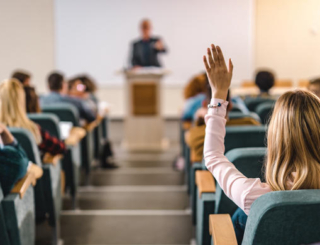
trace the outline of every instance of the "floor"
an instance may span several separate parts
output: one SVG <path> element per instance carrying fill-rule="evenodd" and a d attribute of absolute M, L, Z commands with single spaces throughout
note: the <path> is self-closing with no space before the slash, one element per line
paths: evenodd
<path fill-rule="evenodd" d="M 110 125 L 115 146 L 116 162 L 121 166 L 117 170 L 103 170 L 99 169 L 93 170 L 89 186 L 80 187 L 78 198 L 78 210 L 72 210 L 69 198 L 64 198 L 64 210 L 61 217 L 61 236 L 65 245 L 138 244 L 180 244 L 190 244 L 193 234 L 189 204 L 183 173 L 173 170 L 172 164 L 179 151 L 177 134 L 178 126 L 173 122 L 168 122 L 166 132 L 171 139 L 171 147 L 167 151 L 159 153 L 149 153 L 145 152 L 131 153 L 126 152 L 120 147 L 121 131 L 121 124 L 115 123 Z"/>

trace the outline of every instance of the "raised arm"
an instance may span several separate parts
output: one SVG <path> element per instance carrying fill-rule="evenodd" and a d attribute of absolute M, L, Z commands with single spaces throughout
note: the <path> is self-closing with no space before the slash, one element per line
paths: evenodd
<path fill-rule="evenodd" d="M 212 91 L 212 98 L 209 110 L 205 117 L 206 125 L 206 131 L 204 147 L 204 157 L 206 166 L 213 175 L 227 196 L 230 198 L 241 208 L 248 214 L 251 205 L 256 198 L 265 193 L 270 191 L 269 187 L 258 179 L 248 179 L 240 172 L 234 166 L 224 155 L 225 148 L 224 144 L 224 140 L 226 132 L 225 128 L 226 120 L 226 111 L 228 103 L 226 101 L 227 95 L 231 82 L 233 67 L 231 60 L 229 58 L 229 68 L 227 68 L 221 49 L 213 45 L 207 49 L 208 59 L 204 56 L 203 59 L 209 81 Z"/>

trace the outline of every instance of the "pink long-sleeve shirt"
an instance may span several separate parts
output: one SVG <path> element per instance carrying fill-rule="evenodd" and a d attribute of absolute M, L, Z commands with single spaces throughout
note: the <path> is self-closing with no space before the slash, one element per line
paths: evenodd
<path fill-rule="evenodd" d="M 224 140 L 226 132 L 226 111 L 228 102 L 218 99 L 212 99 L 210 103 L 214 105 L 220 103 L 222 103 L 221 107 L 209 109 L 207 115 L 205 116 L 206 128 L 204 147 L 204 157 L 206 166 L 213 175 L 227 196 L 232 200 L 248 215 L 252 204 L 259 196 L 272 191 L 268 184 L 264 183 L 263 184 L 259 178 L 247 178 L 239 171 L 236 168 L 224 155 L 225 148 L 224 144 Z"/>

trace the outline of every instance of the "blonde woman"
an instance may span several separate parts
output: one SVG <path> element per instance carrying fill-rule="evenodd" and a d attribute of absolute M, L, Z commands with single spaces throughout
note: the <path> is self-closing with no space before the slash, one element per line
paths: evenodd
<path fill-rule="evenodd" d="M 314 95 L 306 91 L 296 91 L 288 92 L 281 96 L 276 103 L 272 117 L 269 126 L 267 137 L 268 151 L 265 166 L 266 171 L 265 175 L 266 183 L 261 182 L 260 178 L 247 178 L 235 168 L 233 164 L 224 156 L 224 144 L 227 104 L 226 99 L 232 76 L 233 66 L 231 60 L 229 60 L 229 68 L 226 64 L 220 47 L 212 45 L 207 51 L 208 59 L 204 55 L 203 60 L 208 76 L 212 91 L 212 98 L 207 115 L 205 117 L 206 125 L 206 133 L 204 147 L 204 155 L 206 167 L 213 175 L 227 196 L 235 202 L 241 209 L 234 214 L 233 220 L 236 232 L 238 243 L 241 244 L 247 215 L 249 212 L 252 204 L 259 196 L 272 191 L 279 191 L 303 189 L 320 189 L 320 153 L 319 149 L 320 141 L 320 133 L 319 129 L 320 115 L 320 100 Z M 243 222 L 243 225 L 238 225 Z"/>
<path fill-rule="evenodd" d="M 66 150 L 65 144 L 56 138 L 51 136 L 47 131 L 42 130 L 40 126 L 36 124 L 27 117 L 25 99 L 25 93 L 23 87 L 20 82 L 16 79 L 12 78 L 4 81 L 0 85 L 0 122 L 4 124 L 9 127 L 17 127 L 24 128 L 30 131 L 34 137 L 39 149 L 42 153 L 48 152 L 53 155 L 60 154 L 64 154 Z"/>

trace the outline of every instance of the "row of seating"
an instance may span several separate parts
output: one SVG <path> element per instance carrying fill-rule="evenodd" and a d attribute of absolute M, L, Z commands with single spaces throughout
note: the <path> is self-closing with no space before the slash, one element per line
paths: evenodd
<path fill-rule="evenodd" d="M 36 142 L 30 132 L 25 129 L 19 128 L 9 128 L 10 131 L 20 144 L 27 154 L 29 160 L 43 169 L 43 176 L 36 182 L 33 176 L 28 175 L 23 178 L 12 191 L 12 193 L 4 197 L 0 189 L 0 237 L 1 245 L 33 245 L 35 242 L 35 224 L 41 222 L 47 221 L 53 230 L 52 244 L 58 244 L 60 237 L 60 214 L 62 207 L 62 196 L 66 190 L 72 199 L 73 208 L 76 208 L 77 187 L 78 187 L 82 178 L 84 184 L 88 183 L 90 174 L 91 164 L 94 160 L 98 158 L 102 150 L 102 142 L 108 137 L 107 132 L 107 128 L 108 120 L 106 116 L 97 118 L 97 120 L 83 127 L 80 128 L 78 111 L 73 105 L 67 104 L 57 104 L 49 106 L 43 107 L 41 114 L 29 114 L 28 117 L 50 133 L 62 141 L 62 134 L 60 131 L 60 122 L 72 122 L 72 127 L 68 136 L 65 140 L 67 147 L 67 152 L 65 156 L 58 155 L 54 156 L 47 154 L 41 158 Z"/>
<path fill-rule="evenodd" d="M 247 224 L 244 239 L 242 244 L 301 244 L 307 241 L 314 241 L 320 235 L 308 229 L 308 225 L 316 223 L 319 217 L 320 199 L 320 190 L 300 190 L 298 191 L 272 192 L 257 199 L 251 209 L 252 215 L 250 215 Z M 228 198 L 215 180 L 210 172 L 206 170 L 205 162 L 197 162 L 191 163 L 190 158 L 190 150 L 184 141 L 184 132 L 190 128 L 190 123 L 184 123 L 181 123 L 181 140 L 182 152 L 185 159 L 185 171 L 186 181 L 190 198 L 190 203 L 192 214 L 192 222 L 195 227 L 196 241 L 197 245 L 214 244 L 237 244 L 233 226 L 230 218 L 238 207 Z M 264 179 L 263 166 L 266 153 L 265 138 L 267 127 L 263 125 L 261 126 L 238 126 L 226 128 L 225 147 L 225 153 L 228 160 L 234 164 L 239 171 L 249 178 L 257 178 Z M 229 112 L 229 118 L 235 118 L 243 116 L 248 116 L 256 118 L 258 113 L 260 121 L 264 124 L 267 123 L 272 112 L 275 101 L 270 99 L 257 98 L 244 101 L 251 112 L 252 113 L 246 114 L 239 112 Z M 283 227 L 288 225 L 292 228 L 292 232 L 288 233 L 288 229 L 283 229 Z M 300 222 L 305 225 L 295 225 L 294 222 Z M 257 112 L 265 110 L 263 114 Z M 303 216 L 303 220 L 298 218 Z M 315 225 L 320 228 L 319 224 Z"/>
<path fill-rule="evenodd" d="M 275 82 L 274 86 L 277 87 L 293 87 L 293 81 L 289 79 L 276 79 Z M 248 88 L 252 87 L 256 87 L 255 82 L 251 80 L 246 80 L 241 83 L 241 87 Z M 303 79 L 302 79 L 298 81 L 298 86 L 301 87 L 307 87 L 308 83 L 309 85 L 309 80 Z"/>

